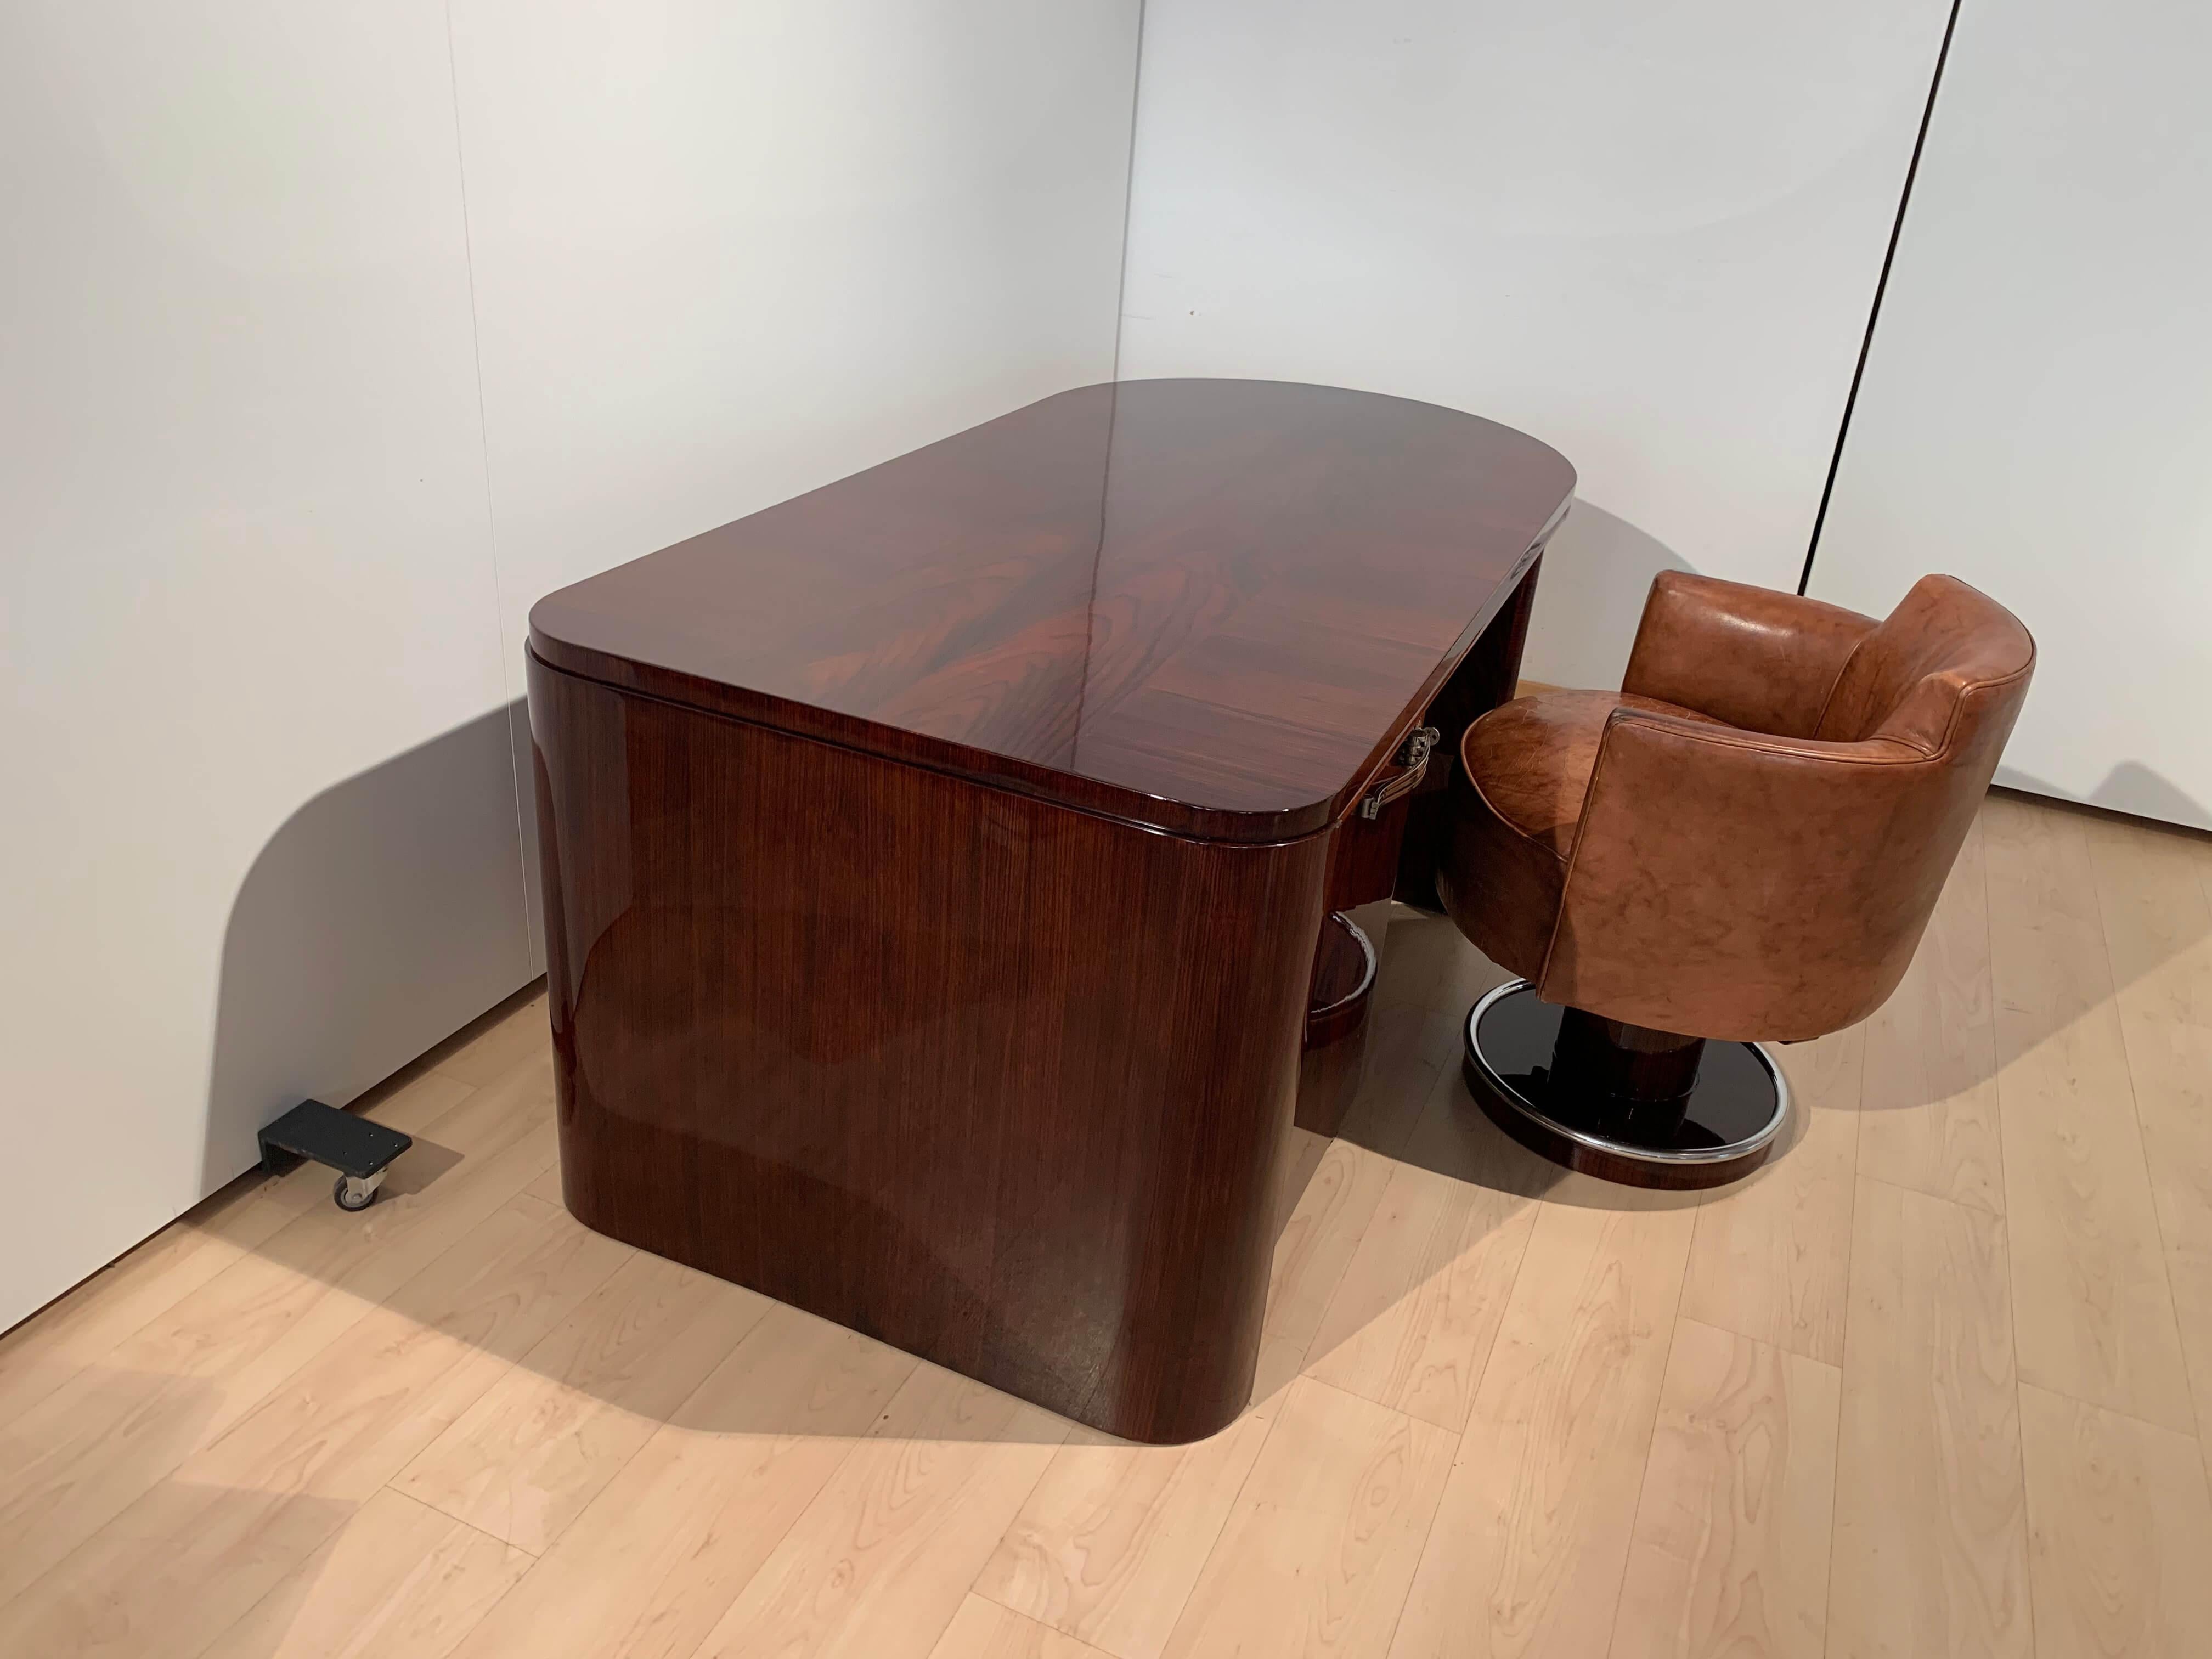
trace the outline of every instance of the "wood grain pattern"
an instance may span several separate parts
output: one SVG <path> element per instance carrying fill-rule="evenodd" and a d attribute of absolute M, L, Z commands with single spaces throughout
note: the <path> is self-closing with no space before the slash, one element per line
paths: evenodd
<path fill-rule="evenodd" d="M 1859 1139 L 1859 1170 L 1865 1175 L 2000 1212 L 2003 1207 L 2003 1182 L 1990 969 L 1987 868 L 1983 819 L 1978 816 L 1963 846 L 1911 964 L 1895 994 L 1867 1021 L 1863 1112 Z"/>
<path fill-rule="evenodd" d="M 801 1651 L 1123 1659 L 1387 1650 L 1594 1654 L 2154 1655 L 2202 1647 L 2209 1499 L 2199 1437 L 2018 1379 L 2007 1218 L 1978 1203 L 1860 1174 L 1846 1240 L 1807 1227 L 1796 1249 L 1714 1250 L 1717 1194 L 1700 1213 L 1510 1161 L 1457 1081 L 1416 1060 L 1371 1073 L 1346 1129 L 1404 1134 L 1395 1155 L 1334 1146 L 1278 1238 L 1252 1406 L 1217 1437 L 1175 1448 L 1122 1443 L 1006 1402 L 886 1429 L 886 1408 L 923 1371 L 913 1356 L 784 1304 L 769 1304 L 717 1363 L 732 1322 L 677 1310 L 694 1285 L 751 1309 L 749 1292 L 596 1238 L 555 1212 L 550 1044 L 526 1004 L 372 1092 L 370 1110 L 419 1137 L 377 1206 L 341 1217 L 313 1171 L 243 1182 L 0 1341 L 0 1399 L 12 1376 L 34 1396 L 0 1427 L 0 1651 L 351 1659 L 694 1659 L 740 1603 L 775 1616 L 723 1635 L 750 1649 L 787 1633 Z M 2207 1300 L 2209 839 L 2002 798 L 1993 808 L 2084 839 L 2043 876 L 1987 887 L 2000 938 L 2093 939 L 2108 963 L 2013 966 L 2033 988 L 2086 975 L 2117 1023 L 2124 1060 L 2075 1080 L 2098 1114 L 2138 1119 L 2154 1231 L 2193 1383 L 2212 1341 Z M 1455 1433 L 1300 1374 L 1398 1351 L 1430 1279 L 1407 1261 L 1442 1256 L 1448 1214 L 1491 1208 L 1534 1219 L 1465 1431 Z M 1441 921 L 1401 909 L 1389 927 L 1375 1015 L 1455 1059 L 1455 1018 L 1497 972 Z M 1867 1093 L 1882 1066 L 1960 1094 L 1994 1092 L 1996 971 L 1962 945 L 1935 1006 L 1989 1012 L 1989 1073 L 1933 1020 L 1868 1030 Z M 1670 1272 L 1690 1307 L 1701 1276 L 1761 1321 L 1838 1273 L 1847 1283 L 1843 1371 L 1657 1307 Z M 395 1490 L 417 1471 L 474 1459 L 458 1491 L 577 1508 L 538 1559 Z M 2008 1118 L 2033 1137 L 2028 1164 L 2064 1165 L 2078 1116 Z M 2060 1294 L 2045 1312 L 2054 1330 L 2094 1342 L 2112 1310 Z M 1826 1048 L 1784 1050 L 1802 1091 L 1837 1073 Z M 1824 1423 L 1835 1438 L 1833 1522 L 1820 1546 Z M 437 1068 L 480 1042 L 477 1086 Z M 1469 1495 L 1486 1492 L 1508 1521 L 1471 1525 Z M 1863 1133 L 1893 1107 L 1863 1098 Z"/>
<path fill-rule="evenodd" d="M 1115 1659 L 1113 1656 L 975 1595 L 966 1597 L 929 1659 Z"/>
<path fill-rule="evenodd" d="M 1611 1659 L 1717 1659 L 1723 1655 L 1819 1659 L 1824 1648 L 1840 1381 L 1838 1370 L 1777 1347 L 1686 1319 L 1678 1321 L 1610 1650 Z"/>
<path fill-rule="evenodd" d="M 282 1228 L 327 1198 L 328 1184 L 304 1166 L 279 1177 L 250 1176 L 223 1188 L 81 1286 L 78 1293 L 62 1298 L 0 1337 L 0 1426 L 18 1417 L 38 1401 L 112 1354 L 122 1344 L 228 1268 L 246 1258 Z M 467 1085 L 433 1074 L 418 1077 L 374 1105 L 368 1115 L 410 1133 L 421 1133 L 471 1092 Z"/>
<path fill-rule="evenodd" d="M 2087 823 L 2104 926 L 2118 987 L 2116 1002 L 2201 1438 L 2212 1431 L 2212 901 L 2205 880 L 2212 867 L 2212 842 L 2154 828 L 2093 820 Z"/>
<path fill-rule="evenodd" d="M 1610 1637 L 1671 1342 L 1692 1226 L 1687 1209 L 1614 1212 L 1548 1204 L 1540 1212 L 1390 1652 L 1393 1659 L 1445 1659 L 1602 1652 Z"/>
<path fill-rule="evenodd" d="M 747 1659 L 766 1652 L 796 1659 L 837 1654 L 860 1659 L 925 1659 L 1068 1431 L 1067 1424 L 1021 1401 L 926 1363 L 919 1367 L 701 1645 L 699 1659 Z"/>
<path fill-rule="evenodd" d="M 226 1432 L 116 1516 L 46 1574 L 36 1602 L 20 1600 L 0 1612 L 0 1652 L 191 1657 L 311 1555 L 428 1441 L 611 1273 L 628 1251 L 538 1201 L 518 1195 L 459 1243 L 447 1270 L 410 1282 Z"/>
<path fill-rule="evenodd" d="M 392 1481 L 393 1489 L 539 1556 L 773 1305 L 756 1294 L 678 1264 L 637 1253 L 622 1265 L 568 1317 L 464 1413 Z"/>
<path fill-rule="evenodd" d="M 2100 918 L 2120 1004 L 2180 1024 L 2212 1028 L 2212 836 L 2160 825 L 2083 814 L 2076 819 L 2088 844 Z"/>
<path fill-rule="evenodd" d="M 689 1659 L 917 1368 L 912 1357 L 795 1310 L 777 1307 L 766 1315 L 729 1357 L 587 1507 L 542 1559 L 471 1635 L 460 1651 L 465 1659 L 501 1659 L 525 1652 L 538 1659 Z"/>
<path fill-rule="evenodd" d="M 978 1594 L 1124 1659 L 1157 1659 L 1265 1443 L 1280 1395 L 1261 1399 L 1231 1426 L 1207 1440 L 1181 1447 L 1134 1446 L 1079 1427 L 1057 1453 L 974 1583 Z"/>
<path fill-rule="evenodd" d="M 368 1316 L 379 1302 L 434 1263 L 537 1176 L 556 1155 L 550 1118 L 550 1068 L 542 1060 L 494 1089 L 477 1091 L 434 1123 L 439 1144 L 461 1160 L 437 1176 L 435 1204 L 414 1188 L 428 1163 L 417 1158 L 386 1181 L 392 1195 L 356 1217 L 316 1205 L 141 1330 L 74 1386 L 47 1396 L 0 1433 L 0 1466 L 11 1473 L 0 1495 L 0 1601 L 44 1573 L 194 1452 L 230 1429 L 271 1390 Z"/>
<path fill-rule="evenodd" d="M 1392 1177 L 1393 1164 L 1352 1142 L 1340 1139 L 1328 1145 L 1279 1237 L 1273 1255 L 1264 1328 L 1268 1336 L 1293 1346 L 1302 1360 L 1319 1329 L 1329 1304 Z"/>
<path fill-rule="evenodd" d="M 1226 1654 L 1382 1659 L 1451 1463 L 1453 1437 L 1434 1426 L 1302 1377 L 1284 1397 L 1274 1427 L 1170 1639 L 1167 1659 L 1206 1659 Z"/>
<path fill-rule="evenodd" d="M 373 1495 L 324 1545 L 289 1573 L 202 1654 L 204 1659 L 444 1659 L 532 1565 L 532 1556 L 386 1488 Z"/>
<path fill-rule="evenodd" d="M 1308 1350 L 1305 1370 L 1322 1382 L 1457 1433 L 1463 1429 L 1535 1220 L 1535 1206 L 1515 1194 L 1497 1193 L 1410 1165 L 1397 1166 Z"/>
<path fill-rule="evenodd" d="M 1510 428 L 1431 405 L 1329 387 L 1213 379 L 1128 382 L 1075 389 L 545 597 L 531 612 L 532 651 L 557 670 L 1183 834 L 1263 843 L 1310 834 L 1337 823 L 1495 616 L 1508 609 L 1573 489 L 1574 471 L 1554 451 Z M 1492 676 L 1500 698 L 1517 673 L 1518 639 Z"/>
<path fill-rule="evenodd" d="M 1323 911 L 1386 898 L 1399 872 L 1402 813 L 1353 814 L 1370 785 L 1401 781 L 1400 742 L 1437 704 L 1447 744 L 1514 684 L 1541 544 L 1566 507 L 1572 470 L 1533 439 L 1432 406 L 1327 388 L 1213 380 L 1128 383 L 1069 392 L 544 598 L 532 611 L 528 671 L 567 1205 L 609 1235 L 773 1295 L 1118 1436 L 1178 1443 L 1223 1429 L 1250 1397 L 1277 1207 L 1293 1184 L 1282 1102 L 1309 1132 L 1332 1133 L 1358 1086 L 1364 1013 L 1304 1015 L 1330 978 Z M 500 1058 L 494 1030 L 444 1063 L 461 1074 Z"/>
<path fill-rule="evenodd" d="M 2192 1438 L 2027 1384 L 2021 1389 L 2021 1425 L 2031 1531 L 2031 1571 L 2037 1651 L 2045 1656 L 2096 1656 L 2102 1659 L 2179 1659 L 2204 1652 L 2212 1621 L 2212 1502 Z"/>
<path fill-rule="evenodd" d="M 2027 1544 L 2004 1221 L 1979 1209 L 1862 1178 L 1856 1205 L 1837 1480 L 1828 1653 L 1834 1659 L 1929 1654 L 2027 1655 L 2034 1650 L 2027 1582 Z"/>
<path fill-rule="evenodd" d="M 542 986 L 462 1041 L 452 1043 L 433 1054 L 430 1069 L 441 1076 L 475 1087 L 498 1082 L 523 1063 L 544 1054 L 547 1017 L 544 991 Z"/>
<path fill-rule="evenodd" d="M 1796 1144 L 1748 1179 L 1709 1196 L 1698 1210 L 1681 1314 L 1830 1365 L 1842 1364 L 1856 1151 L 1863 1115 L 1860 1109 L 1865 1030 L 1856 1027 L 1780 1051 L 1799 1118 Z"/>
<path fill-rule="evenodd" d="M 557 1060 L 564 1200 L 599 1231 L 817 1313 L 1108 1431 L 1148 1441 L 1185 1442 L 1224 1427 L 1249 1399 L 1328 848 L 1325 836 L 1264 848 L 1188 842 L 898 764 L 613 691 L 531 666 L 546 884 L 551 1020 Z M 792 833 L 793 803 L 807 803 L 807 834 Z"/>
<path fill-rule="evenodd" d="M 1992 953 L 2008 1222 L 2021 1379 L 2173 1428 L 2194 1430 L 2194 1416 L 2107 955 L 2083 818 L 1993 798 L 1986 820 L 1992 911 Z"/>

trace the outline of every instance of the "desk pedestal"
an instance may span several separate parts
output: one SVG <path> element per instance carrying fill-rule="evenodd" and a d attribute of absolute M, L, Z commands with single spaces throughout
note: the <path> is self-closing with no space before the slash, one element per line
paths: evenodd
<path fill-rule="evenodd" d="M 1187 1442 L 1226 1426 L 1249 1398 L 1280 1203 L 1301 1183 L 1297 1148 L 1333 1133 L 1359 1083 L 1361 1006 L 1307 1022 L 1325 914 L 1420 886 L 1433 836 L 1407 831 L 1435 812 L 1467 721 L 1511 693 L 1534 571 L 1430 705 L 1447 727 L 1431 795 L 1273 846 L 1194 840 L 600 684 L 531 659 L 530 690 L 565 1200 L 579 1219 L 613 1237 L 736 1281 L 1127 1439 Z"/>
<path fill-rule="evenodd" d="M 565 1200 L 581 1221 L 611 1236 L 747 1285 L 1117 1435 L 1152 1442 L 1187 1442 L 1225 1426 L 1246 1404 L 1255 1367 L 1331 837 L 1251 847 L 1183 840 L 926 770 L 606 688 L 532 661 L 530 677 Z"/>

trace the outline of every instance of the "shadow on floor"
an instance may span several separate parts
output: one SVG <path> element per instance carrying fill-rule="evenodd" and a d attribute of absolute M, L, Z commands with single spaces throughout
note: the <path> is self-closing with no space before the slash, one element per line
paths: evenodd
<path fill-rule="evenodd" d="M 1340 1134 L 1372 1152 L 1499 1192 L 1608 1209 L 1647 1209 L 1695 1206 L 1698 1194 L 1653 1193 L 1572 1174 L 1523 1149 L 1490 1121 L 1460 1078 L 1461 1030 L 1468 1011 L 1486 990 L 1512 977 L 1464 942 L 1447 919 L 1399 907 L 1389 922 L 1370 1033 L 1366 1078 Z M 2113 823 L 2154 847 L 2165 841 L 2212 868 L 2212 835 L 2095 808 L 2000 790 L 1996 794 L 2060 814 L 2078 814 Z M 2198 906 L 2195 922 L 2164 935 L 2160 957 L 2115 967 L 2120 990 L 2198 945 L 2212 927 L 2212 908 Z M 1802 1104 L 1786 1122 L 1781 1143 L 1765 1167 L 1745 1179 L 1754 1182 L 1784 1163 L 1806 1133 L 1809 1113 Z M 1816 1091 L 1805 1088 L 1813 1045 L 1772 1046 L 1802 1102 Z M 1862 1093 L 1853 1109 L 1864 1111 L 1917 1109 L 1942 1097 L 1909 1091 L 1878 1101 Z M 1984 1076 L 1996 1076 L 1994 1052 L 1983 1063 Z"/>

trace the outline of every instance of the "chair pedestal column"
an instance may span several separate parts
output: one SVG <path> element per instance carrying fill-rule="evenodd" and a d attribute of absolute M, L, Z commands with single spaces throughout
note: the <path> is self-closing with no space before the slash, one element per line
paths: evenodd
<path fill-rule="evenodd" d="M 1527 981 L 1500 987 L 1475 1005 L 1468 1019 L 1463 1072 L 1471 1091 L 1490 1117 L 1522 1145 L 1565 1166 L 1622 1184 L 1679 1189 L 1717 1186 L 1747 1175 L 1770 1155 L 1788 1110 L 1788 1087 L 1771 1058 L 1756 1044 L 1717 1042 L 1638 1026 L 1540 1000 Z"/>

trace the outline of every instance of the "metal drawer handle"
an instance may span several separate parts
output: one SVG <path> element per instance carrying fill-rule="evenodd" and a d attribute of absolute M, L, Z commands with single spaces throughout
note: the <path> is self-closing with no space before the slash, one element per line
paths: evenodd
<path fill-rule="evenodd" d="M 1431 726 L 1419 726 L 1408 734 L 1396 757 L 1396 763 L 1407 769 L 1363 799 L 1359 814 L 1364 820 L 1376 819 L 1382 807 L 1417 787 L 1424 779 L 1428 763 L 1441 737 L 1438 729 Z"/>

